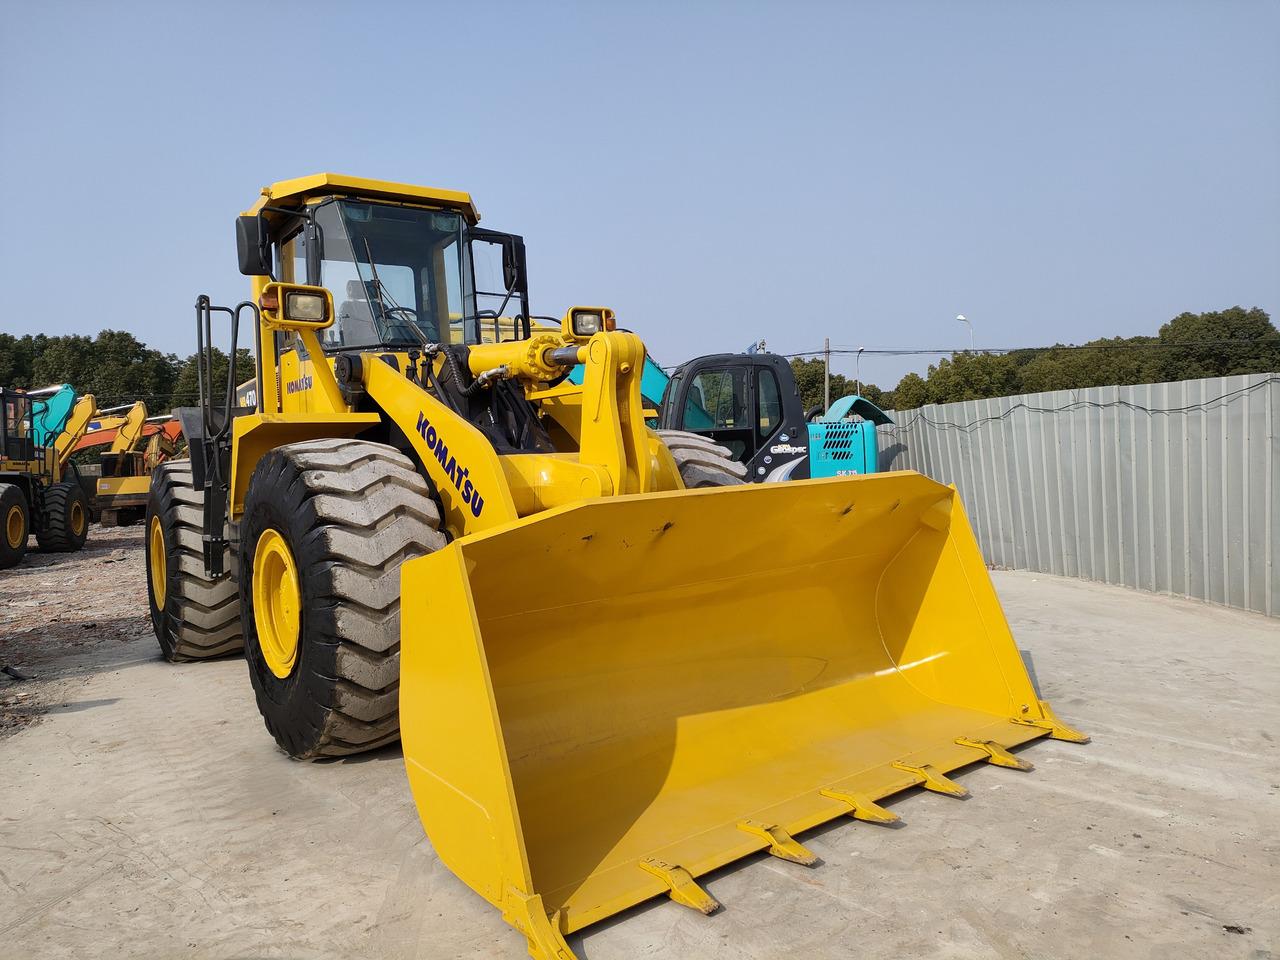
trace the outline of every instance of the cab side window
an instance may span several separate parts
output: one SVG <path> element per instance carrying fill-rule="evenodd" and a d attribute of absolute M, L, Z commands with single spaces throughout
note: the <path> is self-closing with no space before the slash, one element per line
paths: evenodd
<path fill-rule="evenodd" d="M 757 375 L 757 425 L 759 439 L 763 441 L 773 434 L 782 422 L 782 406 L 778 381 L 773 371 L 766 368 L 760 368 Z"/>
<path fill-rule="evenodd" d="M 696 431 L 700 430 L 742 428 L 748 424 L 746 404 L 745 378 L 742 370 L 721 369 L 698 373 L 688 391 L 683 429 Z"/>

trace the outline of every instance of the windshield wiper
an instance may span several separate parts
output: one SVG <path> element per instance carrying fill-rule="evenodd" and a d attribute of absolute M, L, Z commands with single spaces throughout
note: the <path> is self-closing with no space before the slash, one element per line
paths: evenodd
<path fill-rule="evenodd" d="M 383 338 L 389 341 L 391 337 L 387 335 L 394 326 L 388 316 L 387 300 L 391 303 L 391 313 L 413 313 L 416 319 L 416 312 L 400 306 L 386 290 L 380 280 L 369 243 L 368 238 L 364 236 L 363 240 L 379 309 L 384 326 Z M 429 346 L 431 341 L 419 327 L 416 320 L 402 320 L 396 325 L 409 327 L 421 346 Z"/>

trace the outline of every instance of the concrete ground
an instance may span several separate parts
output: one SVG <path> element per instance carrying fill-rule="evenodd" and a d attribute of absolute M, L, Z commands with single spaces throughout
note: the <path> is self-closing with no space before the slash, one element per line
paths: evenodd
<path fill-rule="evenodd" d="M 976 765 L 956 775 L 974 794 L 965 802 L 915 791 L 888 802 L 908 824 L 900 830 L 841 820 L 804 836 L 825 863 L 811 870 L 761 855 L 710 876 L 704 884 L 725 908 L 708 918 L 667 901 L 654 901 L 570 939 L 582 960 L 689 958 L 923 957 L 928 958 L 1280 958 L 1280 622 L 1121 589 L 1016 572 L 994 577 L 1019 641 L 1062 718 L 1094 735 L 1087 747 L 1040 740 L 1024 752 L 1037 768 L 1029 774 Z M 0 676 L 0 707 L 23 723 L 0 742 L 0 956 L 31 958 L 519 958 L 524 940 L 437 861 L 419 825 L 397 748 L 350 762 L 300 765 L 278 753 L 258 718 L 242 660 L 172 667 L 159 661 L 145 622 L 140 538 L 128 531 L 75 560 L 40 558 L 0 575 L 0 658 L 41 676 L 26 682 Z M 75 586 L 82 563 L 95 564 L 106 595 Z M 45 642 L 51 623 L 80 642 Z M 50 598 L 57 608 L 31 611 L 32 596 Z"/>

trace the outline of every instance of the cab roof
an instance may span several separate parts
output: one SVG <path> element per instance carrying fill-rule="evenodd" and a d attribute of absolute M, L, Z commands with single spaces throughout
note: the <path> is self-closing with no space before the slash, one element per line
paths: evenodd
<path fill-rule="evenodd" d="M 458 210 L 471 225 L 479 221 L 480 215 L 468 193 L 330 173 L 320 173 L 275 183 L 263 188 L 259 198 L 246 214 L 257 214 L 266 206 L 299 206 L 310 199 L 338 195 L 374 200 L 386 200 L 425 204 Z"/>

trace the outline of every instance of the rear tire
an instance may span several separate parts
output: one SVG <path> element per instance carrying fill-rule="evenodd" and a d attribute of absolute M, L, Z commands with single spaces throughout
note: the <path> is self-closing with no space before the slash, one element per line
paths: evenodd
<path fill-rule="evenodd" d="M 214 582 L 204 574 L 202 532 L 204 519 L 203 492 L 194 488 L 190 461 L 176 461 L 161 465 L 153 472 L 145 520 L 146 563 L 149 606 L 154 631 L 165 659 L 172 662 L 203 660 L 238 652 L 243 648 L 238 588 L 234 574 Z M 231 570 L 232 552 L 229 548 L 224 555 L 224 569 Z"/>
<path fill-rule="evenodd" d="M 30 528 L 30 510 L 27 498 L 22 488 L 14 484 L 0 483 L 0 569 L 6 569 L 17 565 L 25 556 Z"/>
<path fill-rule="evenodd" d="M 50 486 L 43 492 L 43 521 L 37 532 L 37 540 L 41 550 L 49 552 L 68 552 L 80 550 L 86 541 L 90 519 L 90 505 L 79 481 L 63 481 Z"/>
<path fill-rule="evenodd" d="M 672 430 L 658 430 L 658 434 L 671 452 L 686 487 L 691 489 L 744 484 L 747 473 L 747 467 L 734 459 L 730 450 L 702 435 L 686 431 Z"/>
<path fill-rule="evenodd" d="M 400 567 L 404 561 L 444 547 L 439 511 L 429 488 L 408 457 L 392 447 L 367 441 L 324 439 L 280 446 L 262 458 L 254 472 L 246 498 L 241 541 L 241 598 L 250 675 L 265 724 L 282 749 L 297 760 L 351 755 L 396 741 L 399 735 Z"/>

